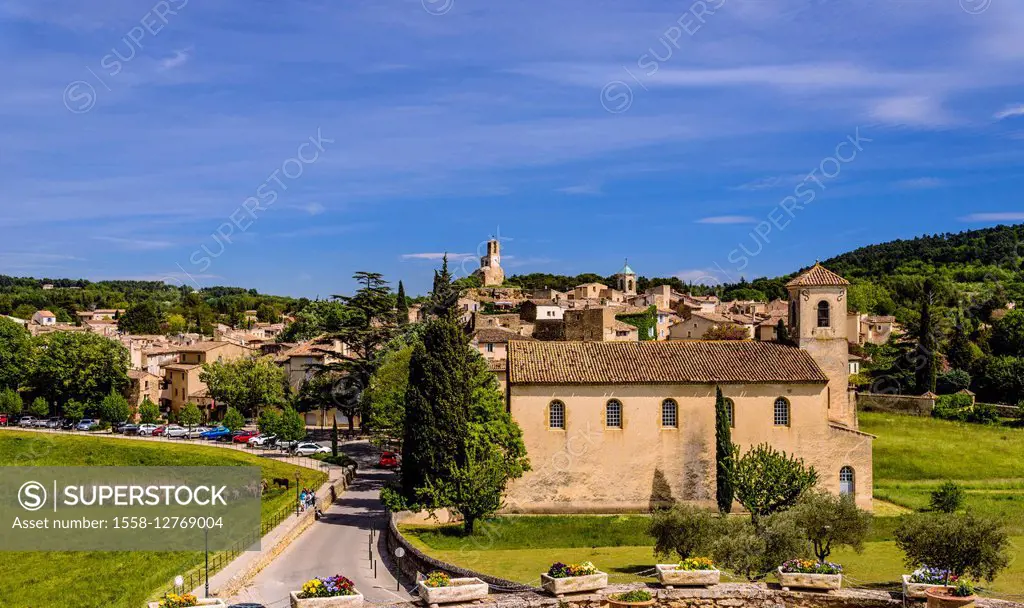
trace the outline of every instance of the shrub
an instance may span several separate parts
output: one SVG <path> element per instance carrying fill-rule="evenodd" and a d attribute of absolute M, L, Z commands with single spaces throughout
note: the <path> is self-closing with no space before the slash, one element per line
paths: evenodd
<path fill-rule="evenodd" d="M 858 508 L 851 496 L 839 496 L 826 492 L 817 491 L 806 493 L 793 511 L 796 524 L 812 544 L 815 555 L 820 562 L 825 562 L 834 547 L 849 546 L 859 553 L 863 550 L 863 543 L 869 532 L 872 520 L 870 514 Z"/>
<path fill-rule="evenodd" d="M 32 402 L 28 410 L 30 414 L 40 418 L 48 416 L 50 411 L 49 405 L 45 398 L 41 397 L 36 397 Z"/>
<path fill-rule="evenodd" d="M 930 505 L 932 510 L 945 513 L 953 513 L 963 508 L 965 501 L 966 494 L 962 487 L 952 481 L 948 481 L 930 494 Z"/>
<path fill-rule="evenodd" d="M 5 413 L 13 416 L 21 413 L 24 406 L 22 398 L 18 392 L 12 389 L 8 388 L 0 392 L 0 413 Z"/>
<path fill-rule="evenodd" d="M 245 424 L 245 419 L 239 411 L 233 407 L 229 407 L 222 421 L 223 426 L 233 431 L 243 428 Z"/>
<path fill-rule="evenodd" d="M 67 402 L 64 407 L 64 416 L 68 419 L 74 421 L 79 421 L 85 416 L 86 406 L 80 402 L 72 399 Z"/>
<path fill-rule="evenodd" d="M 971 382 L 971 377 L 969 373 L 960 369 L 952 369 L 937 375 L 937 391 L 941 394 L 953 394 L 965 389 L 969 389 Z"/>
<path fill-rule="evenodd" d="M 139 407 L 140 422 L 144 424 L 154 424 L 159 418 L 159 407 L 154 403 L 147 396 Z"/>
<path fill-rule="evenodd" d="M 676 504 L 671 509 L 658 511 L 652 514 L 648 532 L 655 540 L 655 553 L 660 556 L 670 557 L 674 553 L 682 560 L 708 551 L 719 533 L 722 520 L 710 512 L 687 504 Z"/>
<path fill-rule="evenodd" d="M 1007 532 L 999 522 L 990 518 L 976 516 L 970 513 L 964 514 L 931 513 L 906 517 L 894 533 L 897 546 L 905 553 L 905 563 L 910 567 L 917 567 L 923 564 L 946 571 L 959 579 L 967 573 L 975 578 L 990 581 L 1009 564 Z"/>
<path fill-rule="evenodd" d="M 803 460 L 778 451 L 767 444 L 762 444 L 753 448 L 740 458 L 735 458 L 731 475 L 737 500 L 751 513 L 751 521 L 757 527 L 761 518 L 783 511 L 795 505 L 803 494 L 817 483 L 818 475 L 813 467 L 805 467 Z"/>
<path fill-rule="evenodd" d="M 638 589 L 611 596 L 611 599 L 615 601 L 630 603 L 635 603 L 648 602 L 653 599 L 653 595 L 649 591 Z"/>
<path fill-rule="evenodd" d="M 100 407 L 100 417 L 104 422 L 115 423 L 126 421 L 131 416 L 131 409 L 126 399 L 119 393 L 113 391 L 102 400 Z"/>
<path fill-rule="evenodd" d="M 184 407 L 178 415 L 179 421 L 180 424 L 189 428 L 193 427 L 199 424 L 202 419 L 202 415 L 196 404 L 190 402 Z"/>
<path fill-rule="evenodd" d="M 969 580 L 959 580 L 950 594 L 955 597 L 969 597 L 974 595 L 976 591 L 974 586 Z"/>
<path fill-rule="evenodd" d="M 796 556 L 804 556 L 810 554 L 810 549 L 806 540 L 796 525 L 792 513 L 779 513 L 762 519 L 758 528 L 746 520 L 730 520 L 727 532 L 719 536 L 714 545 L 713 552 L 715 562 L 752 581 L 759 580 L 775 570 L 783 562 Z"/>

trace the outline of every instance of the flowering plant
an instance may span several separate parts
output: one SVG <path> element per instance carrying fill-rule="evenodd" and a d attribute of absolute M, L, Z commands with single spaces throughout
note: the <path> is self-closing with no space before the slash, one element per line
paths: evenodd
<path fill-rule="evenodd" d="M 180 595 L 172 593 L 168 595 L 159 602 L 160 608 L 186 608 L 198 606 L 198 599 L 193 595 L 188 593 Z"/>
<path fill-rule="evenodd" d="M 831 562 L 816 562 L 812 560 L 800 559 L 793 559 L 782 564 L 781 569 L 783 573 L 822 574 L 834 575 L 842 573 L 842 566 Z"/>
<path fill-rule="evenodd" d="M 442 587 L 448 587 L 452 583 L 449 575 L 440 571 L 434 571 L 429 574 L 424 581 L 424 584 L 429 587 L 435 588 Z"/>
<path fill-rule="evenodd" d="M 710 558 L 702 557 L 692 557 L 684 560 L 677 565 L 677 570 L 691 571 L 696 570 L 702 571 L 711 570 L 715 570 L 715 566 L 713 562 Z"/>
<path fill-rule="evenodd" d="M 557 562 L 549 568 L 548 575 L 552 578 L 563 578 L 592 575 L 598 572 L 596 566 L 590 562 L 584 562 L 581 564 L 566 564 Z"/>
<path fill-rule="evenodd" d="M 910 583 L 943 585 L 955 583 L 958 577 L 946 570 L 924 566 L 913 572 L 910 576 Z"/>
<path fill-rule="evenodd" d="M 951 593 L 954 597 L 972 597 L 975 593 L 975 589 L 972 583 L 965 579 L 960 579 Z"/>
<path fill-rule="evenodd" d="M 353 582 L 340 574 L 333 577 L 318 577 L 308 581 L 303 586 L 302 591 L 299 595 L 300 599 L 345 596 L 357 595 Z"/>

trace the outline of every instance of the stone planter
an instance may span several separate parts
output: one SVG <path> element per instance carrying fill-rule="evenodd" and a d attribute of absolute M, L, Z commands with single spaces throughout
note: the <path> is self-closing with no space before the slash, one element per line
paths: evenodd
<path fill-rule="evenodd" d="M 222 599 L 216 598 L 210 598 L 208 599 L 199 599 L 197 605 L 200 607 L 215 607 L 226 608 L 226 604 Z M 148 608 L 159 608 L 159 602 L 148 602 Z"/>
<path fill-rule="evenodd" d="M 608 586 L 608 574 L 601 572 L 592 575 L 558 578 L 553 578 L 545 574 L 541 574 L 542 588 L 549 593 L 560 598 L 568 594 L 583 593 L 595 591 L 602 589 Z"/>
<path fill-rule="evenodd" d="M 721 574 L 719 570 L 677 570 L 677 565 L 673 564 L 665 565 L 660 564 L 656 566 L 657 570 L 657 575 L 660 583 L 667 588 L 671 589 L 677 586 L 682 587 L 706 587 L 719 584 Z"/>
<path fill-rule="evenodd" d="M 818 590 L 838 590 L 841 588 L 842 574 L 821 574 L 787 573 L 783 572 L 780 566 L 777 571 L 779 582 L 782 588 L 787 591 L 792 588 Z"/>
<path fill-rule="evenodd" d="M 930 588 L 940 588 L 948 590 L 952 590 L 952 587 L 926 583 L 916 583 L 910 582 L 911 575 L 903 575 L 903 592 L 906 597 L 910 598 L 923 600 L 927 598 L 926 591 Z"/>
<path fill-rule="evenodd" d="M 477 578 L 457 578 L 451 580 L 450 585 L 445 587 L 430 587 L 420 580 L 417 585 L 420 597 L 431 607 L 442 604 L 468 602 L 486 598 L 489 590 L 488 584 Z"/>
<path fill-rule="evenodd" d="M 342 596 L 303 599 L 298 597 L 299 592 L 292 591 L 290 595 L 291 601 L 291 608 L 360 608 L 364 602 L 364 596 L 361 594 Z"/>
<path fill-rule="evenodd" d="M 609 596 L 607 600 L 610 608 L 641 608 L 653 606 L 657 601 L 657 599 L 653 597 L 649 600 L 641 602 L 631 602 L 614 599 L 614 596 Z"/>
<path fill-rule="evenodd" d="M 926 589 L 927 604 L 928 608 L 973 608 L 977 599 L 975 595 L 964 597 L 958 597 L 948 594 L 947 587 L 939 586 L 933 586 Z"/>

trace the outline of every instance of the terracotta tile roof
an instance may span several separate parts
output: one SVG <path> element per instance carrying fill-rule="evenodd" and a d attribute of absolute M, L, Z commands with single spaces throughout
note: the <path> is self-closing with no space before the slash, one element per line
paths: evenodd
<path fill-rule="evenodd" d="M 655 341 L 633 342 L 518 342 L 509 343 L 510 384 L 601 384 L 668 383 L 703 384 L 724 383 L 791 383 L 824 384 L 828 379 L 808 353 L 802 349 L 773 343 L 748 341 Z"/>
<path fill-rule="evenodd" d="M 203 364 L 169 363 L 167 364 L 161 365 L 161 368 L 170 370 L 175 371 L 190 371 L 197 368 L 201 368 Z"/>
<path fill-rule="evenodd" d="M 138 380 L 143 379 L 148 377 L 159 378 L 159 376 L 152 374 L 145 370 L 128 370 L 127 374 L 129 378 Z"/>
<path fill-rule="evenodd" d="M 511 331 L 499 328 L 482 328 L 477 330 L 472 334 L 477 343 L 507 343 L 513 341 L 532 341 L 534 338 L 521 335 Z"/>
<path fill-rule="evenodd" d="M 691 313 L 691 317 L 697 317 L 714 323 L 733 324 L 733 319 L 717 313 L 707 313 L 696 311 Z"/>
<path fill-rule="evenodd" d="M 816 263 L 812 268 L 802 273 L 787 283 L 787 287 L 812 286 L 846 286 L 851 284 L 846 279 Z"/>
<path fill-rule="evenodd" d="M 45 317 L 55 317 L 56 315 L 52 312 L 48 310 L 41 310 L 36 313 L 38 314 Z"/>
<path fill-rule="evenodd" d="M 194 344 L 178 347 L 179 352 L 187 352 L 191 353 L 196 352 L 208 352 L 224 346 L 232 345 L 239 346 L 227 341 L 202 341 Z"/>
<path fill-rule="evenodd" d="M 635 331 L 639 331 L 637 327 L 619 320 L 615 320 L 612 324 L 612 328 L 616 331 L 624 331 L 628 332 Z"/>

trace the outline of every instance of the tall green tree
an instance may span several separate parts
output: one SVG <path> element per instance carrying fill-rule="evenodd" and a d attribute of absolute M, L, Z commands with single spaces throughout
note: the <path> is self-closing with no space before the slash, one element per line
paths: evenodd
<path fill-rule="evenodd" d="M 305 438 L 306 434 L 305 420 L 300 413 L 290 406 L 286 406 L 282 411 L 279 430 L 279 439 L 286 441 L 297 441 Z"/>
<path fill-rule="evenodd" d="M 923 394 L 930 391 L 934 393 L 936 389 L 937 373 L 937 348 L 934 321 L 932 317 L 932 307 L 935 296 L 935 282 L 929 277 L 924 284 L 924 292 L 920 307 L 920 316 L 915 357 L 917 391 Z"/>
<path fill-rule="evenodd" d="M 372 376 L 368 387 L 364 394 L 369 414 L 369 425 L 372 441 L 381 448 L 400 448 L 404 432 L 405 404 L 410 372 L 410 363 L 414 348 L 412 345 L 386 352 L 380 359 L 378 367 Z"/>
<path fill-rule="evenodd" d="M 64 404 L 63 413 L 65 418 L 77 422 L 84 418 L 87 409 L 85 404 L 77 400 L 71 399 Z"/>
<path fill-rule="evenodd" d="M 229 407 L 226 412 L 222 421 L 222 425 L 232 431 L 235 431 L 241 429 L 245 426 L 245 420 L 243 415 L 234 407 Z"/>
<path fill-rule="evenodd" d="M 409 321 L 409 310 L 408 301 L 402 281 L 400 280 L 398 284 L 396 299 L 396 311 L 397 323 L 400 325 L 406 325 Z"/>
<path fill-rule="evenodd" d="M 140 422 L 144 424 L 151 424 L 156 423 L 160 415 L 159 407 L 146 396 L 139 407 Z"/>
<path fill-rule="evenodd" d="M 10 388 L 0 389 L 0 413 L 4 413 L 13 416 L 21 414 L 24 406 L 23 400 L 20 394 L 16 391 Z"/>
<path fill-rule="evenodd" d="M 111 392 L 100 401 L 99 411 L 101 419 L 109 423 L 114 424 L 126 421 L 131 415 L 131 408 L 128 402 L 123 395 L 117 392 Z"/>
<path fill-rule="evenodd" d="M 17 390 L 29 377 L 32 365 L 33 350 L 30 334 L 20 324 L 0 316 L 0 390 L 7 388 Z"/>
<path fill-rule="evenodd" d="M 118 328 L 122 333 L 152 335 L 159 334 L 161 330 L 162 316 L 157 305 L 152 301 L 144 301 L 129 307 L 118 319 Z"/>
<path fill-rule="evenodd" d="M 731 426 L 726 402 L 720 387 L 716 387 L 716 402 L 715 406 L 716 422 L 716 496 L 719 512 L 723 514 L 730 514 L 735 494 L 731 477 L 735 447 L 731 440 Z"/>
<path fill-rule="evenodd" d="M 179 423 L 184 426 L 190 429 L 195 426 L 201 423 L 202 419 L 202 414 L 195 403 L 189 402 L 181 411 L 179 418 Z"/>
<path fill-rule="evenodd" d="M 966 320 L 958 316 L 948 343 L 946 351 L 947 359 L 950 365 L 955 369 L 970 372 L 974 367 L 976 356 L 977 347 L 972 344 L 965 326 Z"/>
<path fill-rule="evenodd" d="M 207 385 L 210 395 L 218 404 L 224 404 L 237 410 L 247 416 L 258 416 L 260 409 L 265 406 L 277 406 L 283 404 L 285 400 L 286 372 L 269 357 L 245 358 L 230 361 L 207 363 L 200 374 L 200 380 Z"/>
<path fill-rule="evenodd" d="M 37 394 L 58 407 L 72 399 L 88 403 L 98 403 L 112 392 L 122 393 L 128 383 L 129 356 L 127 350 L 119 343 L 97 334 L 73 332 L 53 332 L 35 338 L 35 365 L 30 381 Z"/>
<path fill-rule="evenodd" d="M 439 271 L 435 271 L 430 299 L 426 307 L 428 314 L 439 318 L 448 317 L 457 307 L 461 291 L 452 281 L 453 277 L 448 267 L 447 253 L 443 258 L 442 267 Z"/>
<path fill-rule="evenodd" d="M 734 486 L 737 500 L 751 513 L 751 522 L 758 528 L 762 519 L 790 508 L 796 504 L 804 492 L 815 486 L 818 480 L 818 475 L 814 468 L 805 466 L 803 460 L 778 451 L 768 444 L 762 444 L 753 448 L 741 457 L 736 459 L 732 469 L 731 479 Z"/>
<path fill-rule="evenodd" d="M 43 418 L 48 416 L 50 412 L 50 408 L 49 405 L 45 399 L 41 397 L 37 397 L 31 403 L 28 410 L 30 414 L 39 418 Z"/>

